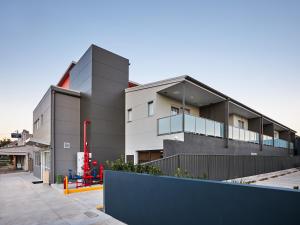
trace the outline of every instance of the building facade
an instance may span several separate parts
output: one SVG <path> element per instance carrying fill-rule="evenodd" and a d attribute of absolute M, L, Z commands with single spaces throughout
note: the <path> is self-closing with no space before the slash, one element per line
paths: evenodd
<path fill-rule="evenodd" d="M 260 155 L 281 156 L 294 154 L 295 131 L 235 100 L 188 76 L 182 76 L 175 78 L 129 88 L 126 89 L 126 108 L 125 112 L 126 122 L 126 156 L 127 160 L 132 160 L 136 163 L 141 163 L 181 153 L 204 154 Z"/>
<path fill-rule="evenodd" d="M 279 156 L 284 155 L 293 155 L 295 146 L 295 131 L 198 81 L 188 76 L 183 76 L 143 85 L 129 81 L 129 60 L 123 57 L 96 46 L 92 45 L 77 62 L 72 62 L 56 86 L 51 86 L 33 112 L 33 138 L 28 142 L 40 147 L 34 154 L 34 174 L 46 182 L 54 183 L 57 175 L 66 175 L 70 169 L 76 174 L 77 169 L 76 160 L 77 152 L 83 151 L 83 122 L 87 120 L 92 121 L 87 131 L 88 143 L 93 160 L 103 163 L 108 160 L 114 160 L 121 157 L 125 151 L 126 160 L 141 163 L 180 153 L 202 154 L 261 155 Z"/>

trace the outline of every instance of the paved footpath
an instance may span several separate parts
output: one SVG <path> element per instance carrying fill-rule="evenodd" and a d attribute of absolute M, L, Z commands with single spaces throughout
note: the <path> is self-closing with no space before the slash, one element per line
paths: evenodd
<path fill-rule="evenodd" d="M 110 216 L 96 209 L 96 206 L 99 198 L 99 205 L 102 199 L 99 191 L 92 191 L 88 193 L 83 193 L 73 194 L 66 196 L 46 184 L 32 184 L 32 181 L 37 180 L 31 174 L 24 172 L 19 173 L 0 174 L 0 225 L 73 225 L 121 225 L 122 223 Z"/>
<path fill-rule="evenodd" d="M 248 182 L 253 185 L 267 186 L 272 187 L 287 188 L 292 189 L 297 186 L 300 190 L 300 168 L 292 168 L 290 169 L 282 170 L 269 173 L 261 174 L 247 177 L 234 179 L 235 182 Z"/>

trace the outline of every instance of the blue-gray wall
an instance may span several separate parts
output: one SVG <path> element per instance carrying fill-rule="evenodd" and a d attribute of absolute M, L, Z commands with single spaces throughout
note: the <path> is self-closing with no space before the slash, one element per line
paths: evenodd
<path fill-rule="evenodd" d="M 88 133 L 89 144 L 93 159 L 103 163 L 107 160 L 114 160 L 120 157 L 125 152 L 125 118 L 124 114 L 125 104 L 125 95 L 124 91 L 128 86 L 128 72 L 129 60 L 99 47 L 92 45 L 81 58 L 71 71 L 70 84 L 70 89 L 76 90 L 81 92 L 81 149 L 83 140 L 83 121 L 89 119 L 91 123 Z"/>
<path fill-rule="evenodd" d="M 294 225 L 299 224 L 299 213 L 300 192 L 295 190 L 288 190 L 236 184 L 231 184 L 220 182 L 164 177 L 146 175 L 112 171 L 105 171 L 104 182 L 104 204 L 106 213 L 130 225 L 155 225 L 160 224 L 169 225 L 197 225 L 201 224 L 210 225 Z"/>
<path fill-rule="evenodd" d="M 212 154 L 244 155 L 251 155 L 251 153 L 256 153 L 257 155 L 272 156 L 288 156 L 289 154 L 287 149 L 279 148 L 275 148 L 271 146 L 263 146 L 263 150 L 260 152 L 260 146 L 257 144 L 240 141 L 233 140 L 229 140 L 228 148 L 225 148 L 225 140 L 221 138 L 211 137 L 208 136 L 185 133 L 184 136 L 184 142 L 172 140 L 164 140 L 164 157 L 165 157 L 181 153 L 200 154 L 207 154 L 214 155 Z"/>

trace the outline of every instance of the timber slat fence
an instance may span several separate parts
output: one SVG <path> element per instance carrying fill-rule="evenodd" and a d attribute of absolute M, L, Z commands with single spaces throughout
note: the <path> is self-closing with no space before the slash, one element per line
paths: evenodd
<path fill-rule="evenodd" d="M 206 178 L 216 180 L 225 180 L 243 177 L 265 173 L 281 170 L 292 168 L 300 166 L 300 156 L 257 156 L 235 155 L 206 155 L 184 154 L 178 154 L 172 156 L 144 163 L 146 165 L 152 165 L 160 168 L 163 174 L 169 176 L 174 176 L 178 168 L 189 176 L 195 178 Z"/>

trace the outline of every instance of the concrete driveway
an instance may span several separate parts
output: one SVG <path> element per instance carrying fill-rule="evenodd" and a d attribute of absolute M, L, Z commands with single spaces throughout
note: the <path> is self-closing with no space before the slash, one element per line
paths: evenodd
<path fill-rule="evenodd" d="M 108 215 L 96 209 L 97 204 L 102 204 L 102 199 L 100 191 L 93 191 L 85 193 L 79 193 L 66 196 L 46 184 L 32 184 L 32 181 L 37 180 L 33 176 L 25 172 L 20 173 L 0 174 L 0 225 L 38 225 L 43 224 L 56 225 L 76 225 L 96 225 L 100 224 L 107 225 L 118 225 L 122 223 Z"/>

